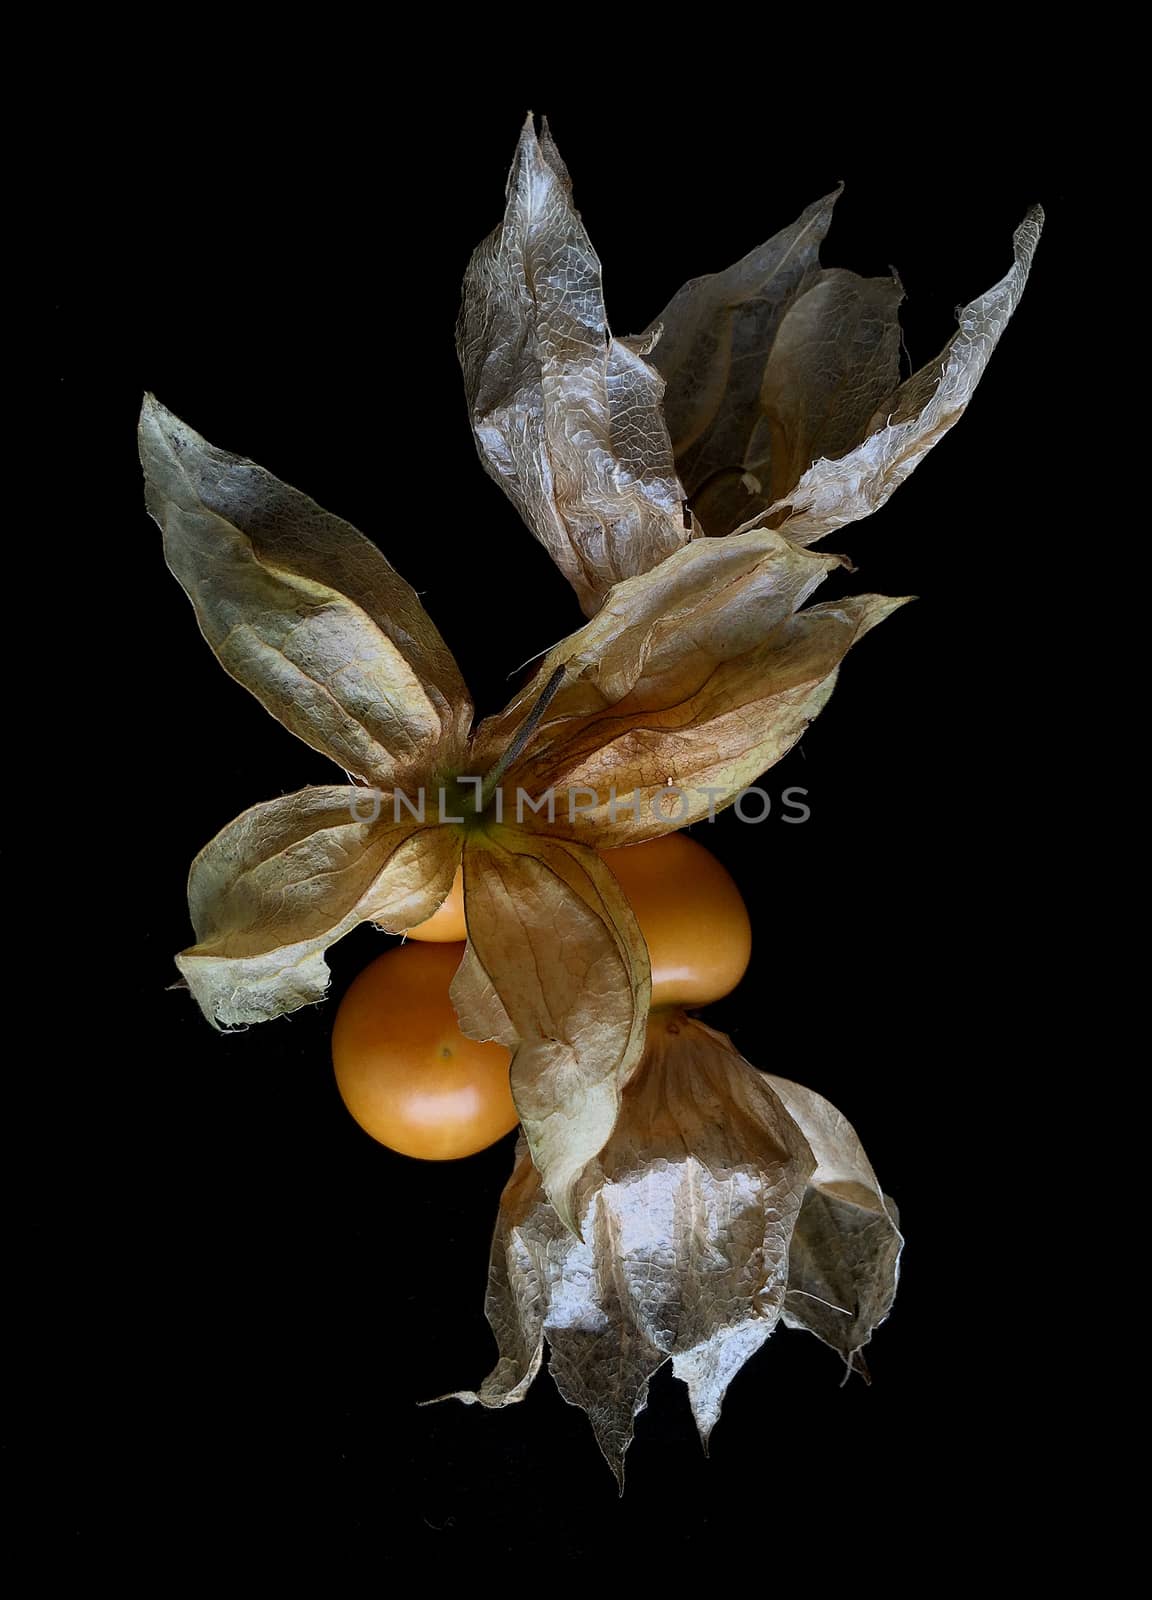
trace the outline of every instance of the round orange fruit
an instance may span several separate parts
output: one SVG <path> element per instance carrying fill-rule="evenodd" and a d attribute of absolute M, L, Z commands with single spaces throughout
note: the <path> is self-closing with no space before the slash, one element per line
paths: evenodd
<path fill-rule="evenodd" d="M 509 1051 L 499 1044 L 475 1042 L 461 1033 L 448 991 L 464 950 L 460 943 L 406 943 L 379 956 L 353 982 L 337 1011 L 332 1038 L 332 1054 L 339 1091 L 353 1118 L 377 1141 L 402 1154 L 426 1160 L 455 1160 L 481 1151 L 512 1130 L 519 1121 L 509 1086 Z"/>

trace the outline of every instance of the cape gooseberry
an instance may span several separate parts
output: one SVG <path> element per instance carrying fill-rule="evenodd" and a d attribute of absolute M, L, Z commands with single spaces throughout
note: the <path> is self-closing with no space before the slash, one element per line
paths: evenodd
<path fill-rule="evenodd" d="M 674 833 L 649 842 L 604 851 L 602 855 L 625 891 L 647 943 L 652 971 L 652 1006 L 700 1006 L 722 998 L 736 986 L 747 968 L 751 949 L 751 928 L 745 904 L 730 874 L 706 848 L 683 833 Z M 433 916 L 406 934 L 408 940 L 458 942 L 466 937 L 462 876 L 458 870 L 450 894 Z"/>
<path fill-rule="evenodd" d="M 466 937 L 461 875 L 458 871 L 448 898 L 431 918 L 407 934 L 407 942 L 375 959 L 351 985 L 336 1015 L 332 1045 L 337 1082 L 345 1104 L 357 1122 L 378 1141 L 403 1154 L 433 1160 L 455 1159 L 481 1151 L 511 1130 L 518 1121 L 508 1082 L 509 1052 L 501 1045 L 471 1041 L 460 1031 L 448 992 Z M 649 842 L 602 853 L 625 892 L 649 947 L 653 1009 L 704 1005 L 727 994 L 741 979 L 750 957 L 751 933 L 746 907 L 729 873 L 704 847 L 681 833 Z"/>
<path fill-rule="evenodd" d="M 429 1160 L 455 1160 L 482 1150 L 516 1127 L 518 1119 L 509 1084 L 509 1050 L 495 1043 L 471 1041 L 461 1031 L 448 993 L 463 952 L 463 944 L 417 942 L 395 947 L 371 962 L 352 983 L 337 1012 L 332 1035 L 332 1056 L 340 1094 L 356 1122 L 377 1140 L 402 1154 Z"/>

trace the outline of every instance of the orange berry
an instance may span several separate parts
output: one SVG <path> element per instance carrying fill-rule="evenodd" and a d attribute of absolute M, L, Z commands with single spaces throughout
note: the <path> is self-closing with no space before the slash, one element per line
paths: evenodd
<path fill-rule="evenodd" d="M 399 1153 L 426 1160 L 451 1160 L 471 1155 L 493 1144 L 518 1124 L 509 1084 L 509 1051 L 496 1043 L 474 1041 L 461 1034 L 448 990 L 464 950 L 462 944 L 416 943 L 391 949 L 369 964 L 351 985 L 337 1011 L 332 1038 L 332 1055 L 339 1090 L 351 1115 L 374 1138 Z"/>
<path fill-rule="evenodd" d="M 652 972 L 652 1005 L 696 1007 L 720 999 L 737 985 L 747 968 L 751 951 L 751 927 L 745 904 L 730 874 L 708 850 L 681 832 L 637 845 L 606 850 L 602 856 L 623 888 L 647 942 Z"/>

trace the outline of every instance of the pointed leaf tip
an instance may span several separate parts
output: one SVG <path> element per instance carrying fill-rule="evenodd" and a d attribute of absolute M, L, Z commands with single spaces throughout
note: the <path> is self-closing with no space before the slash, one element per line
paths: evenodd
<path fill-rule="evenodd" d="M 681 491 L 661 410 L 662 380 L 630 343 L 612 338 L 602 290 L 600 264 L 571 198 L 571 180 L 547 126 L 538 137 L 527 122 L 520 136 L 509 180 L 504 221 L 474 252 L 466 274 L 457 332 L 457 346 L 475 438 L 482 462 L 576 589 L 585 612 L 595 612 L 611 584 L 651 567 L 688 540 Z"/>
<path fill-rule="evenodd" d="M 389 785 L 415 765 L 450 765 L 463 749 L 471 719 L 471 704 L 455 662 L 416 595 L 371 542 L 346 522 L 253 462 L 213 446 L 151 396 L 144 397 L 139 432 L 147 508 L 163 532 L 166 560 L 191 600 L 202 632 L 223 667 L 289 729 L 358 779 Z"/>

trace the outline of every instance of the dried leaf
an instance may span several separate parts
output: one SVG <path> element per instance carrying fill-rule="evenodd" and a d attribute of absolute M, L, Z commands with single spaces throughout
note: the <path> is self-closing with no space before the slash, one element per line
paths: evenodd
<path fill-rule="evenodd" d="M 765 523 L 805 546 L 879 508 L 939 437 L 958 420 L 1023 290 L 1042 221 L 1041 209 L 1033 207 L 1014 237 L 1015 266 L 1004 280 L 960 313 L 960 330 L 939 358 L 899 385 L 898 280 L 866 280 L 844 270 L 819 270 L 819 251 L 836 195 L 811 206 L 796 223 L 724 272 L 686 284 L 647 332 L 663 327 L 651 359 L 666 379 L 665 409 L 680 477 L 706 534 L 721 535 Z"/>
<path fill-rule="evenodd" d="M 696 541 L 678 551 L 653 570 L 618 585 L 597 615 L 543 656 L 536 673 L 502 713 L 481 723 L 474 745 L 481 760 L 513 739 L 560 666 L 565 668 L 565 678 L 533 735 L 532 750 L 539 753 L 568 732 L 572 722 L 613 708 L 635 691 L 644 694 L 653 680 L 679 671 L 682 658 L 704 652 L 711 659 L 735 656 L 759 642 L 767 632 L 805 600 L 842 559 L 819 552 L 799 551 L 775 532 L 760 529 L 736 539 Z"/>
<path fill-rule="evenodd" d="M 960 313 L 961 329 L 939 359 L 899 384 L 899 281 L 820 268 L 819 253 L 839 191 L 814 203 L 791 225 L 724 271 L 690 280 L 639 337 L 618 342 L 607 329 L 597 260 L 570 199 L 571 181 L 547 132 L 538 143 L 528 119 L 512 170 L 504 225 L 475 252 L 466 280 L 457 342 L 481 458 L 576 588 L 586 611 L 593 614 L 612 583 L 650 569 L 700 532 L 715 536 L 770 525 L 804 546 L 879 508 L 938 438 L 959 418 L 1022 292 L 1043 219 L 1034 206 L 1014 236 L 1015 265 L 1006 278 Z M 678 522 L 678 503 L 686 491 L 693 512 Z"/>
<path fill-rule="evenodd" d="M 576 796 L 580 811 L 570 811 L 568 832 L 603 847 L 663 834 L 724 807 L 796 742 L 832 692 L 839 663 L 853 643 L 905 601 L 869 595 L 795 611 L 838 560 L 804 553 L 766 529 L 753 534 L 690 544 L 649 573 L 616 587 L 600 614 L 546 656 L 535 678 L 502 716 L 484 724 L 477 737 L 477 752 L 503 748 L 540 698 L 541 686 L 563 665 L 569 673 L 522 756 L 506 779 L 536 797 L 550 789 Z"/>
<path fill-rule="evenodd" d="M 189 904 L 198 943 L 177 957 L 177 963 L 208 1019 L 226 1025 L 260 1022 L 322 999 L 330 979 L 323 952 L 361 922 L 371 919 L 397 931 L 425 920 L 448 894 L 460 855 L 460 834 L 456 829 L 392 823 L 388 809 L 375 821 L 366 820 L 365 791 L 349 786 L 312 787 L 249 809 L 224 829 L 195 857 L 189 878 Z"/>
<path fill-rule="evenodd" d="M 745 456 L 746 470 L 761 484 L 764 504 L 789 491 L 814 460 L 843 456 L 866 436 L 871 419 L 899 383 L 901 344 L 898 311 L 903 291 L 897 278 L 866 279 L 845 270 L 822 271 L 813 283 L 789 308 L 780 325 L 763 375 L 759 400 L 760 419 L 751 433 Z M 742 502 L 732 502 L 737 522 L 748 518 L 750 485 L 744 485 Z"/>
<path fill-rule="evenodd" d="M 691 280 L 680 289 L 642 337 L 659 335 L 651 360 L 665 380 L 664 410 L 680 477 L 707 534 L 728 533 L 752 513 L 742 481 L 749 440 L 760 416 L 759 401 L 765 364 L 786 311 L 819 274 L 819 249 L 830 223 L 838 191 L 812 204 L 796 221 L 724 271 Z M 738 509 L 734 517 L 716 512 L 714 495 L 723 488 L 722 508 L 734 492 Z"/>
<path fill-rule="evenodd" d="M 193 602 L 202 631 L 224 667 L 291 731 L 356 777 L 387 786 L 418 763 L 452 764 L 462 750 L 471 717 L 471 705 L 456 664 L 414 593 L 367 538 L 251 461 L 217 450 L 148 395 L 141 413 L 139 435 L 148 509 L 163 531 L 167 562 Z"/>
<path fill-rule="evenodd" d="M 959 312 L 959 330 L 938 358 L 920 369 L 879 406 L 856 447 L 834 459 L 817 459 L 792 487 L 779 490 L 777 500 L 764 515 L 796 542 L 807 546 L 834 531 L 879 509 L 925 455 L 961 416 L 1022 294 L 1042 228 L 1043 212 L 1039 206 L 1031 208 L 1013 236 L 1014 265 L 1002 280 Z"/>
<path fill-rule="evenodd" d="M 763 644 L 732 661 L 720 661 L 706 677 L 687 679 L 680 699 L 671 700 L 666 691 L 648 703 L 636 695 L 566 744 L 550 776 L 553 784 L 576 796 L 585 791 L 600 798 L 577 813 L 573 834 L 604 847 L 655 837 L 725 808 L 796 743 L 831 696 L 843 656 L 862 636 L 907 601 L 865 594 L 806 609 L 776 628 Z"/>
<path fill-rule="evenodd" d="M 789 1267 L 788 1293 L 783 1314 L 787 1326 L 807 1329 L 845 1357 L 846 1373 L 856 1370 L 867 1376 L 861 1351 L 890 1310 L 897 1288 L 902 1241 L 894 1204 L 883 1193 L 854 1129 L 836 1108 L 814 1092 L 788 1080 L 772 1076 L 768 1080 L 804 1134 L 816 1160 L 793 1236 Z"/>
<path fill-rule="evenodd" d="M 661 410 L 662 381 L 644 358 L 644 341 L 617 340 L 607 325 L 599 263 L 571 199 L 571 182 L 547 130 L 538 141 L 529 117 L 521 136 L 508 184 L 505 222 L 475 252 L 467 272 L 456 340 L 480 458 L 575 588 L 585 612 L 594 612 L 612 584 L 656 564 L 687 540 L 683 499 Z"/>
<path fill-rule="evenodd" d="M 565 1398 L 587 1410 L 601 1448 L 622 1486 L 624 1458 L 653 1373 L 669 1359 L 687 1387 L 698 1428 L 706 1444 L 732 1376 L 773 1331 L 787 1288 L 789 1240 L 814 1159 L 798 1127 L 763 1077 L 740 1058 L 723 1036 L 681 1013 L 653 1023 L 641 1066 L 626 1090 L 616 1133 L 580 1178 L 576 1193 L 582 1240 L 566 1230 L 546 1198 L 523 1141 L 502 1203 L 491 1258 L 487 1313 L 499 1346 L 499 1362 L 478 1391 L 462 1391 L 454 1397 L 496 1408 L 522 1399 L 540 1365 L 544 1339 L 550 1347 L 550 1370 Z"/>
<path fill-rule="evenodd" d="M 647 952 L 632 911 L 613 874 L 593 849 L 507 827 L 469 841 L 464 860 L 465 907 L 470 953 L 464 975 L 453 991 L 462 1008 L 461 1027 L 487 1039 L 498 1028 L 505 1043 L 514 1038 L 510 1083 L 527 1140 L 554 1207 L 566 1226 L 578 1226 L 573 1206 L 575 1185 L 586 1164 L 601 1149 L 616 1123 L 622 1089 L 642 1053 L 650 992 Z M 490 1011 L 496 997 L 506 1023 Z"/>
<path fill-rule="evenodd" d="M 512 1051 L 518 1046 L 518 1036 L 491 980 L 470 944 L 466 944 L 464 952 L 450 989 L 450 996 L 461 1030 L 466 1036 L 481 1042 L 496 1041 Z"/>

